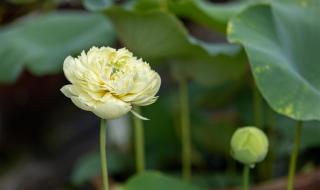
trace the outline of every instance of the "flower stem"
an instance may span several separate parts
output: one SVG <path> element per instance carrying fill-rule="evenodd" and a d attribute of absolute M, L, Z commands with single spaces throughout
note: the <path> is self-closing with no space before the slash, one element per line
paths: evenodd
<path fill-rule="evenodd" d="M 144 135 L 143 124 L 142 120 L 136 117 L 134 117 L 134 123 L 135 137 L 135 141 L 136 167 L 137 173 L 142 173 L 145 169 L 145 162 L 144 143 Z M 139 107 L 138 107 L 134 107 L 135 113 L 136 111 L 139 115 L 141 112 Z"/>
<path fill-rule="evenodd" d="M 294 145 L 293 149 L 291 153 L 290 163 L 288 175 L 288 181 L 287 190 L 293 190 L 294 186 L 294 181 L 296 166 L 298 154 L 300 146 L 301 138 L 302 123 L 301 121 L 297 121 L 297 123 L 295 129 Z"/>
<path fill-rule="evenodd" d="M 188 87 L 187 82 L 185 79 L 181 79 L 179 84 L 180 90 L 180 105 L 181 121 L 181 125 L 182 145 L 182 176 L 184 180 L 190 180 L 191 176 L 191 149 L 190 128 L 190 121 L 189 117 L 190 113 L 189 114 L 188 94 Z"/>
<path fill-rule="evenodd" d="M 249 186 L 250 170 L 250 166 L 248 165 L 244 165 L 243 172 L 243 180 L 242 178 L 243 182 L 242 180 L 243 184 L 243 190 L 249 190 Z"/>
<path fill-rule="evenodd" d="M 106 121 L 105 119 L 101 119 L 100 124 L 100 151 L 101 163 L 102 175 L 102 179 L 104 190 L 109 190 L 108 178 L 107 165 L 106 148 L 106 130 L 107 128 Z"/>

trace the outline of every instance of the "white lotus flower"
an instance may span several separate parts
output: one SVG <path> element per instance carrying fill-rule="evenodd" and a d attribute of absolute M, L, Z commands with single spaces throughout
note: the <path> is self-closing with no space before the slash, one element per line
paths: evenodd
<path fill-rule="evenodd" d="M 87 53 L 83 52 L 76 58 L 69 56 L 65 59 L 63 66 L 63 70 L 66 77 L 72 84 L 63 86 L 61 90 L 65 96 L 71 99 L 74 104 L 83 110 L 90 111 L 104 119 L 112 119 L 117 118 L 131 111 L 138 117 L 142 119 L 146 119 L 132 111 L 132 106 L 145 106 L 154 103 L 157 99 L 156 93 L 158 92 L 161 82 L 160 76 L 150 68 L 149 64 L 133 56 L 133 54 L 124 48 L 118 50 L 108 47 L 92 47 Z"/>

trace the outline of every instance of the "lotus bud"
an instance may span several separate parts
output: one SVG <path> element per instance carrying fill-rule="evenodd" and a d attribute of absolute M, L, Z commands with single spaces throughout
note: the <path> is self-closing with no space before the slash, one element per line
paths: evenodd
<path fill-rule="evenodd" d="M 231 141 L 231 153 L 234 159 L 240 162 L 245 165 L 248 165 L 252 167 L 257 163 L 263 161 L 267 154 L 269 145 L 268 140 L 266 136 L 263 131 L 255 127 L 242 127 L 244 128 L 237 129 L 233 135 Z"/>

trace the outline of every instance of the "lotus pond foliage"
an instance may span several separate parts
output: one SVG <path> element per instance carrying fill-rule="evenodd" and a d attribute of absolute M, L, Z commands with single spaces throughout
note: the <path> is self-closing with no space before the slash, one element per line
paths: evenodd
<path fill-rule="evenodd" d="M 316 189 L 320 184 L 311 180 L 319 171 L 319 156 L 320 110 L 320 80 L 319 76 L 320 70 L 320 0 L 307 0 L 225 1 L 221 2 L 205 0 L 92 0 L 51 2 L 47 4 L 36 0 L 24 1 L 8 1 L 0 6 L 0 18 L 10 6 L 27 9 L 25 15 L 6 21 L 0 19 L 0 81 L 3 86 L 16 86 L 27 75 L 34 77 L 36 81 L 48 76 L 60 78 L 54 94 L 59 97 L 63 94 L 57 107 L 62 105 L 74 110 L 75 120 L 82 121 L 75 107 L 85 111 L 84 115 L 95 116 L 93 120 L 100 119 L 100 132 L 96 122 L 90 128 L 101 136 L 95 134 L 92 145 L 72 160 L 73 166 L 69 173 L 66 189 L 141 190 L 194 190 L 239 188 L 244 190 L 253 189 Z M 304 176 L 308 176 L 307 183 L 300 184 Z M 75 122 L 66 116 L 62 121 Z M 301 176 L 302 171 L 310 172 Z"/>

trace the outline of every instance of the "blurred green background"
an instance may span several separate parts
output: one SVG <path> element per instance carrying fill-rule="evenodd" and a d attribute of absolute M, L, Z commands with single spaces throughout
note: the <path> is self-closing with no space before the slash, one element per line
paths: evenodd
<path fill-rule="evenodd" d="M 262 97 L 254 81 L 245 51 L 239 45 L 229 44 L 226 35 L 227 21 L 234 15 L 242 11 L 255 2 L 247 1 L 228 2 L 223 0 L 211 1 L 199 0 L 134 0 L 130 1 L 86 0 L 1 0 L 0 5 L 0 190 L 90 190 L 101 188 L 100 165 L 98 150 L 98 119 L 91 113 L 79 110 L 60 92 L 60 88 L 67 82 L 62 72 L 62 62 L 67 55 L 75 55 L 94 46 L 126 47 L 136 55 L 146 60 L 161 75 L 162 85 L 159 93 L 160 97 L 156 103 L 142 109 L 143 115 L 152 120 L 144 122 L 145 128 L 146 162 L 148 170 L 156 170 L 179 179 L 181 165 L 180 124 L 178 82 L 181 78 L 188 80 L 191 118 L 193 184 L 204 189 L 232 189 L 240 184 L 241 166 L 230 157 L 229 142 L 232 134 L 237 127 L 248 125 L 256 125 L 266 132 L 270 140 L 270 151 L 265 162 L 257 166 L 252 175 L 252 183 L 263 184 L 256 189 L 263 189 L 265 182 L 272 183 L 280 180 L 286 175 L 294 130 L 295 121 L 273 111 Z M 113 189 L 120 188 L 134 173 L 134 150 L 132 138 L 132 116 L 128 114 L 122 118 L 109 122 L 108 135 L 108 153 L 110 178 Z M 302 142 L 298 170 L 302 173 L 319 173 L 320 147 L 320 123 L 315 121 L 308 121 L 303 125 Z"/>

